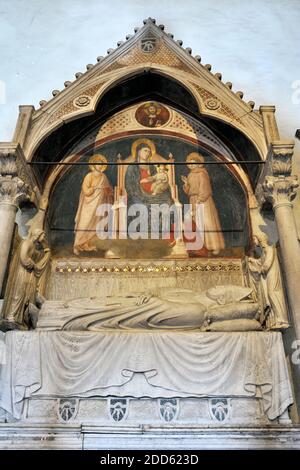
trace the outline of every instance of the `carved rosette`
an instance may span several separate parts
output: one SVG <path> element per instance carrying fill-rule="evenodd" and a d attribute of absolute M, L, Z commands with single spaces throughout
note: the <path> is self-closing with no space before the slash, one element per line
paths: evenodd
<path fill-rule="evenodd" d="M 216 98 L 207 98 L 204 103 L 206 108 L 210 110 L 216 110 L 220 108 L 221 106 L 221 101 Z"/>
<path fill-rule="evenodd" d="M 91 98 L 89 96 L 85 95 L 80 95 L 82 96 L 77 97 L 73 102 L 76 107 L 80 108 L 85 107 L 89 105 L 91 101 Z"/>
<path fill-rule="evenodd" d="M 292 206 L 292 202 L 296 195 L 297 189 L 299 185 L 297 176 L 277 176 L 267 176 L 262 186 L 263 193 L 265 200 L 271 202 L 273 208 L 284 205 Z"/>

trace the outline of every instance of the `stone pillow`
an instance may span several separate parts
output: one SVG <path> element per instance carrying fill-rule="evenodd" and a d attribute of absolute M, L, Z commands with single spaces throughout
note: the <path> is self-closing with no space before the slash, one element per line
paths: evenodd
<path fill-rule="evenodd" d="M 261 324 L 257 320 L 251 319 L 236 319 L 238 320 L 219 321 L 211 323 L 207 328 L 206 331 L 228 331 L 226 332 L 235 331 L 257 331 L 262 330 Z"/>

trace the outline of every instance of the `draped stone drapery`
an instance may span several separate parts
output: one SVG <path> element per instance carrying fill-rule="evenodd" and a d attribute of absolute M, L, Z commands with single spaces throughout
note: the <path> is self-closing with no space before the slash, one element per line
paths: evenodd
<path fill-rule="evenodd" d="M 1 397 L 0 406 L 17 418 L 21 416 L 24 398 L 29 397 L 87 397 L 124 396 L 139 397 L 144 396 L 152 398 L 163 397 L 261 397 L 267 417 L 272 420 L 281 415 L 293 401 L 281 336 L 278 332 L 207 333 L 189 332 L 146 332 L 135 334 L 128 332 L 29 332 L 13 331 L 6 334 L 6 363 L 2 365 L 1 376 Z M 144 376 L 145 387 L 136 387 L 135 375 Z"/>

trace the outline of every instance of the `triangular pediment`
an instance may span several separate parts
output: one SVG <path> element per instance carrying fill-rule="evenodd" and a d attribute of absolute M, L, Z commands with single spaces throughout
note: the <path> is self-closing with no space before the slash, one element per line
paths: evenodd
<path fill-rule="evenodd" d="M 55 89 L 52 93 L 54 97 L 48 102 L 44 101 L 40 102 L 41 108 L 34 112 L 31 129 L 31 134 L 36 134 L 25 147 L 26 158 L 32 158 L 32 154 L 44 135 L 48 135 L 63 124 L 78 118 L 94 113 L 101 99 L 107 91 L 111 89 L 121 82 L 149 71 L 177 82 L 192 96 L 201 115 L 216 118 L 236 127 L 249 137 L 257 147 L 264 145 L 263 130 L 261 115 L 254 108 L 254 102 L 245 103 L 242 98 L 244 93 L 238 91 L 234 93 L 231 89 L 232 83 L 223 84 L 221 73 L 212 74 L 210 64 L 202 65 L 200 56 L 193 56 L 190 48 L 183 48 L 182 41 L 174 39 L 172 34 L 165 32 L 163 25 L 156 25 L 155 20 L 149 18 L 141 28 L 135 28 L 135 34 L 126 36 L 126 41 L 119 41 L 115 49 L 108 49 L 106 57 L 97 57 L 97 64 L 88 64 L 86 73 L 77 73 L 75 82 L 65 81 L 65 88 L 61 91 Z"/>
<path fill-rule="evenodd" d="M 82 89 L 82 85 L 86 86 L 94 82 L 96 78 L 100 79 L 105 76 L 110 72 L 116 71 L 128 67 L 143 66 L 151 68 L 160 65 L 166 68 L 175 68 L 183 74 L 190 74 L 190 79 L 201 79 L 207 82 L 209 88 L 214 86 L 218 88 L 222 86 L 224 92 L 232 99 L 237 99 L 237 102 L 247 105 L 241 101 L 242 92 L 237 92 L 238 96 L 231 91 L 231 83 L 223 84 L 221 81 L 221 73 L 214 74 L 210 72 L 211 68 L 210 64 L 202 65 L 200 56 L 192 56 L 192 51 L 189 47 L 185 48 L 182 47 L 182 41 L 174 39 L 173 35 L 164 31 L 163 25 L 157 26 L 152 18 L 144 21 L 144 27 L 135 29 L 135 35 L 126 35 L 126 41 L 119 41 L 116 49 L 108 49 L 106 57 L 98 56 L 96 64 L 87 64 L 87 71 L 84 73 L 79 72 L 75 74 L 77 79 L 74 82 L 66 81 L 64 91 L 53 90 L 54 98 L 48 102 L 42 101 L 42 107 L 47 106 L 69 95 L 73 94 L 75 89 Z M 90 95 L 93 90 L 88 90 Z"/>

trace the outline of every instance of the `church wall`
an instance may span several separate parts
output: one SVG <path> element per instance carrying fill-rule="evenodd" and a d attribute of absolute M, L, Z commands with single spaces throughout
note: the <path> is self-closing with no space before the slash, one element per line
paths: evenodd
<path fill-rule="evenodd" d="M 66 81 L 64 94 L 55 89 L 52 101 L 41 101 L 39 110 L 21 108 L 15 137 L 21 145 L 1 143 L 1 207 L 7 208 L 9 217 L 3 217 L 0 233 L 5 261 L 0 272 L 0 284 L 5 294 L 1 317 L 0 354 L 0 445 L 5 445 L 5 425 L 16 431 L 23 426 L 24 433 L 17 436 L 26 445 L 25 433 L 60 428 L 70 433 L 69 447 L 78 445 L 72 433 L 88 448 L 103 446 L 99 435 L 109 428 L 106 441 L 113 449 L 115 436 L 128 426 L 153 427 L 154 434 L 164 420 L 178 436 L 180 426 L 188 433 L 189 447 L 205 445 L 205 439 L 195 445 L 193 429 L 211 425 L 223 433 L 223 428 L 239 426 L 238 435 L 228 434 L 219 445 L 223 447 L 244 435 L 240 426 L 253 426 L 263 432 L 253 438 L 259 448 L 262 435 L 278 425 L 282 436 L 288 432 L 288 446 L 299 445 L 293 427 L 299 420 L 299 368 L 293 354 L 294 341 L 300 333 L 299 313 L 300 297 L 295 285 L 300 275 L 300 254 L 292 207 L 297 184 L 291 173 L 293 142 L 280 140 L 271 106 L 260 107 L 244 100 L 242 91 L 235 93 L 219 74 L 215 75 L 177 41 L 149 17 L 144 27 L 103 61 L 87 67 L 88 72 L 73 82 Z M 189 219 L 193 227 L 198 223 L 194 208 L 200 203 L 205 208 L 203 245 L 190 248 L 184 231 L 188 221 L 180 219 L 179 237 L 172 217 L 168 222 L 168 236 L 163 239 L 126 240 L 133 219 L 122 219 L 122 207 L 138 202 L 148 210 L 139 230 L 148 236 L 154 206 L 163 202 L 168 209 L 191 203 Z M 155 79 L 147 84 L 172 83 L 172 70 L 178 93 L 186 93 L 195 108 L 185 111 L 183 96 L 177 108 L 175 87 L 162 103 L 156 91 L 138 99 L 139 93 L 126 97 L 127 102 L 101 116 L 101 103 L 109 103 L 110 92 L 125 94 L 129 80 L 137 78 L 143 89 L 151 73 Z M 110 205 L 112 216 L 103 231 L 114 235 L 103 241 L 98 230 L 99 206 Z M 12 231 L 18 206 L 24 214 L 18 212 L 19 234 L 16 229 L 12 244 L 5 239 L 4 226 Z M 139 436 L 135 435 L 133 446 L 140 446 Z M 253 167 L 245 160 L 260 159 Z M 151 66 L 142 71 L 149 58 Z M 274 447 L 278 436 L 271 437 Z"/>
<path fill-rule="evenodd" d="M 14 1 L 5 3 L 1 30 L 2 43 L 10 45 L 2 50 L 1 96 L 0 103 L 1 140 L 12 140 L 19 104 L 33 103 L 37 107 L 40 99 L 50 97 L 53 87 L 60 88 L 66 79 L 72 79 L 76 71 L 83 71 L 85 62 L 94 62 L 96 57 L 114 44 L 135 26 L 139 26 L 140 18 L 151 16 L 157 17 L 157 22 L 167 24 L 170 31 L 178 31 L 185 46 L 190 46 L 195 54 L 201 54 L 205 63 L 212 63 L 216 71 L 222 72 L 225 81 L 232 81 L 234 90 L 245 90 L 247 99 L 256 101 L 257 105 L 271 103 L 277 105 L 276 117 L 282 139 L 293 138 L 300 120 L 299 75 L 299 51 L 295 46 L 299 41 L 299 30 L 300 14 L 298 2 L 281 0 L 275 2 L 255 0 L 250 3 L 230 1 L 216 0 L 213 5 L 209 0 L 189 0 L 183 4 L 177 2 L 153 0 L 150 7 L 147 3 L 128 0 L 125 7 L 121 0 L 114 0 L 108 4 L 94 0 L 89 1 L 89 22 L 81 21 L 86 14 L 85 6 L 77 2 L 70 11 L 66 6 L 66 1 L 62 1 L 54 12 L 50 0 L 44 0 L 42 9 L 33 3 L 22 7 Z M 294 172 L 300 173 L 300 141 L 296 139 L 294 162 Z M 100 29 L 98 17 L 109 17 L 120 9 L 122 3 L 122 14 L 114 18 L 114 22 L 102 22 Z M 295 201 L 297 225 L 300 231 L 300 198 Z"/>

